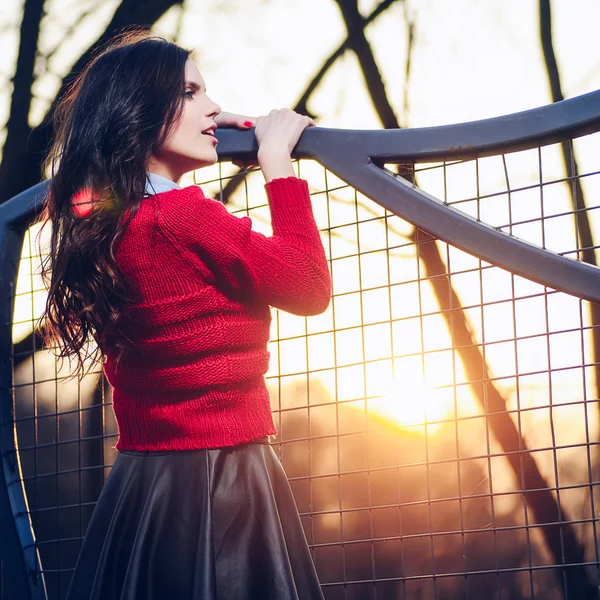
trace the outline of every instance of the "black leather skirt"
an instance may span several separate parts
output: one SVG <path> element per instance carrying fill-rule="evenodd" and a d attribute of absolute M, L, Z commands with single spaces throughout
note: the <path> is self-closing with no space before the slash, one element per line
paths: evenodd
<path fill-rule="evenodd" d="M 119 452 L 90 520 L 67 595 L 67 600 L 310 600 L 323 597 L 293 496 L 281 464 L 266 439 L 230 448 L 174 452 Z"/>

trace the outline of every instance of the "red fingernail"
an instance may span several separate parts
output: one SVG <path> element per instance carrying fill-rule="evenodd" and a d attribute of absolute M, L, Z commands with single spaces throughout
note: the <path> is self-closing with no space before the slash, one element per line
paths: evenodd
<path fill-rule="evenodd" d="M 250 121 L 245 121 L 243 126 L 250 127 L 254 124 Z"/>

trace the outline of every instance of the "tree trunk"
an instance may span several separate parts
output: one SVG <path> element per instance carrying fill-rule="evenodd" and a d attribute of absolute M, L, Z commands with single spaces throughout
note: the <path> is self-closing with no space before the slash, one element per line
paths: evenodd
<path fill-rule="evenodd" d="M 20 30 L 20 38 L 13 84 L 9 116 L 6 126 L 6 137 L 3 149 L 3 157 L 0 166 L 0 203 L 40 181 L 40 162 L 35 160 L 33 155 L 27 152 L 28 138 L 31 131 L 28 120 L 32 99 L 32 87 L 35 77 L 35 62 L 41 21 L 43 14 L 44 0 L 25 0 Z"/>

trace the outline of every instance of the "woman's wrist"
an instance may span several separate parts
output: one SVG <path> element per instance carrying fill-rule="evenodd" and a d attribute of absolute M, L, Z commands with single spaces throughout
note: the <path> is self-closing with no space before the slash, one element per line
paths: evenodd
<path fill-rule="evenodd" d="M 267 183 L 276 178 L 283 178 L 291 176 L 296 176 L 292 163 L 290 154 L 285 151 L 277 151 L 260 148 L 257 154 L 258 162 Z"/>

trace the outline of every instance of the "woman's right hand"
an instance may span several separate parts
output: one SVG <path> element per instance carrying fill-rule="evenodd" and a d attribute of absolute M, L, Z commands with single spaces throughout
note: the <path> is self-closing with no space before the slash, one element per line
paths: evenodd
<path fill-rule="evenodd" d="M 284 152 L 290 155 L 305 128 L 315 124 L 313 120 L 307 116 L 301 115 L 290 109 L 285 108 L 281 109 L 274 109 L 266 116 L 258 117 L 255 127 L 255 134 L 259 147 L 259 151 Z"/>
<path fill-rule="evenodd" d="M 295 176 L 291 162 L 291 154 L 305 128 L 316 124 L 311 118 L 299 114 L 289 109 L 273 109 L 267 116 L 258 117 L 255 128 L 255 134 L 259 147 L 257 155 L 258 161 L 267 182 L 278 177 Z"/>

